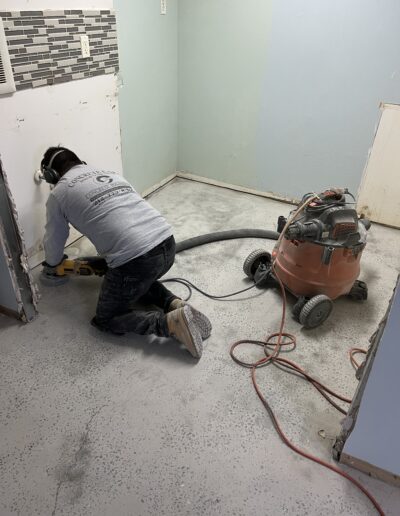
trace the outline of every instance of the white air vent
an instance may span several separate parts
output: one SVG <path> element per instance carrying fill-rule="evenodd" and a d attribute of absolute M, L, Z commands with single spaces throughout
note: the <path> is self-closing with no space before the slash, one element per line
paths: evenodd
<path fill-rule="evenodd" d="M 16 90 L 10 60 L 5 34 L 3 22 L 0 17 L 0 95 L 15 92 Z"/>

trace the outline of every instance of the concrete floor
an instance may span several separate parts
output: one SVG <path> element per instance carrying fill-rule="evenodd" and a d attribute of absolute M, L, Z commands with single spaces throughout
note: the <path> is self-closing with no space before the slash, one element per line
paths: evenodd
<path fill-rule="evenodd" d="M 94 311 L 100 278 L 73 278 L 66 286 L 43 290 L 39 318 L 26 326 L 0 316 L 0 412 L 0 515 L 12 515 L 219 515 L 375 515 L 369 501 L 354 486 L 338 476 L 293 454 L 280 442 L 250 382 L 249 371 L 238 367 L 229 356 L 230 343 L 239 338 L 260 338 L 278 328 L 281 305 L 277 291 L 256 291 L 231 302 L 210 301 L 195 292 L 192 303 L 209 316 L 215 327 L 201 360 L 196 362 L 172 340 L 133 336 L 115 337 L 99 333 L 87 323 Z M 362 278 L 369 283 L 370 299 L 362 305 L 345 299 L 336 301 L 332 317 L 319 330 L 303 331 L 289 316 L 286 329 L 298 335 L 298 349 L 290 355 L 316 377 L 351 397 L 357 384 L 347 353 L 350 346 L 365 346 L 386 309 L 399 270 L 400 232 L 374 225 L 363 259 Z M 152 196 L 150 201 L 174 225 L 176 240 L 216 230 L 247 227 L 274 228 L 278 215 L 288 213 L 290 206 L 273 201 L 185 180 L 176 180 Z M 339 429 L 340 415 L 306 383 L 271 367 L 258 372 L 259 381 L 286 431 L 297 444 L 327 460 L 331 460 L 331 445 Z M 243 259 L 253 250 L 263 246 L 272 249 L 272 241 L 242 240 L 217 243 L 180 254 L 169 276 L 181 275 L 214 294 L 225 294 L 248 284 L 242 274 Z M 372 491 L 389 516 L 400 514 L 400 490 L 344 467 Z M 91 251 L 88 241 L 81 241 L 79 248 L 69 250 L 70 255 Z M 249 348 L 246 357 L 256 359 L 261 353 Z M 183 295 L 185 290 L 178 285 L 176 292 Z"/>

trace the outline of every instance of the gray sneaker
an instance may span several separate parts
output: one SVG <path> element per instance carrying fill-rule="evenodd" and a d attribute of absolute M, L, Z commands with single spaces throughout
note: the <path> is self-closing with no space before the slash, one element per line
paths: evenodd
<path fill-rule="evenodd" d="M 199 329 L 194 321 L 194 316 L 190 306 L 186 305 L 185 307 L 179 308 L 168 313 L 166 316 L 167 323 L 170 336 L 174 337 L 186 347 L 193 357 L 200 358 L 203 350 L 202 339 Z"/>
<path fill-rule="evenodd" d="M 212 329 L 212 325 L 208 317 L 196 309 L 185 301 L 181 299 L 177 298 L 172 301 L 169 306 L 167 311 L 168 313 L 172 311 L 182 307 L 189 306 L 192 311 L 195 324 L 198 326 L 202 339 L 205 340 L 209 338 L 211 334 Z"/>

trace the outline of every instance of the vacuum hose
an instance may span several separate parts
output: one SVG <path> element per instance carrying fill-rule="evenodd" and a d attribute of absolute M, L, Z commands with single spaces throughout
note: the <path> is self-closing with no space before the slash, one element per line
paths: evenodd
<path fill-rule="evenodd" d="M 233 230 L 217 232 L 202 235 L 184 240 L 176 244 L 176 253 L 178 253 L 196 247 L 214 242 L 232 239 L 247 238 L 260 238 L 274 240 L 278 240 L 279 236 L 278 232 L 270 230 L 250 229 L 239 229 L 237 230 Z"/>

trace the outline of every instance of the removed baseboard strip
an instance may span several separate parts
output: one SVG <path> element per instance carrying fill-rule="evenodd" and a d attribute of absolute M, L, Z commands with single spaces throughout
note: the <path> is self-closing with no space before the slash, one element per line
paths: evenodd
<path fill-rule="evenodd" d="M 299 200 L 289 198 L 281 196 L 271 192 L 266 192 L 248 188 L 246 187 L 231 184 L 201 176 L 193 174 L 178 171 L 176 174 L 176 177 L 184 179 L 207 184 L 218 187 L 236 191 L 270 199 L 286 203 L 293 205 L 297 205 L 299 202 Z"/>
<path fill-rule="evenodd" d="M 177 173 L 176 172 L 172 174 L 163 179 L 159 182 L 143 191 L 141 194 L 143 198 L 145 198 L 149 197 L 149 196 L 162 188 L 172 181 L 177 177 Z"/>

